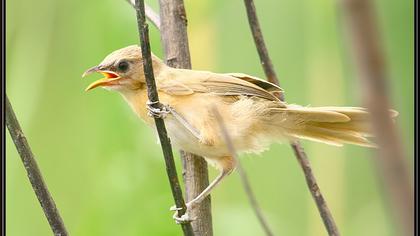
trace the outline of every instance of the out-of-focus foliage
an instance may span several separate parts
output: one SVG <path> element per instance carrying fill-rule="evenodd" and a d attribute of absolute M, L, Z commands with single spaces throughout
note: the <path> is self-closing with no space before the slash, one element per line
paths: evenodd
<path fill-rule="evenodd" d="M 82 80 L 80 76 L 85 69 L 101 61 L 106 54 L 116 49 L 138 42 L 135 13 L 124 0 L 86 1 L 79 0 L 67 1 L 44 0 L 34 1 L 7 1 L 7 92 L 38 161 L 47 183 L 71 235 L 180 235 L 180 227 L 174 224 L 168 208 L 173 205 L 160 148 L 152 132 L 138 120 L 118 94 L 99 89 L 85 94 L 84 88 L 98 76 L 93 76 Z M 297 1 L 287 0 L 260 0 L 256 5 L 268 47 L 289 103 L 317 105 L 340 105 L 361 106 L 359 81 L 352 67 L 339 1 L 331 0 Z M 325 197 L 343 235 L 395 235 L 395 228 L 384 193 L 377 180 L 372 160 L 373 150 L 351 146 L 341 148 L 304 142 Z M 263 209 L 277 235 L 326 235 L 323 225 L 308 191 L 301 171 L 288 145 L 278 144 L 259 156 L 246 155 L 242 159 Z M 193 68 L 220 72 L 241 72 L 263 77 L 257 54 L 250 34 L 242 1 L 207 0 L 203 1 L 186 0 Z M 380 0 L 376 2 L 378 19 L 385 49 L 389 68 L 388 80 L 394 108 L 401 113 L 397 120 L 411 165 L 413 154 L 413 1 Z M 9 136 L 7 136 L 7 201 L 7 236 L 34 235 L 50 235 L 50 229 L 28 181 L 23 167 Z M 243 192 L 238 176 L 234 173 L 214 191 L 212 202 L 215 235 L 263 235 Z M 162 57 L 159 33 L 151 26 L 151 41 L 153 52 Z M 157 10 L 157 2 L 148 2 Z M 218 173 L 211 168 L 212 178 Z"/>

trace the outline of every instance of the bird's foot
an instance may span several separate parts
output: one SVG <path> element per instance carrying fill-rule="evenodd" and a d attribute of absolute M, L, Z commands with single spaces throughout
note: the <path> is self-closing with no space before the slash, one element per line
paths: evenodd
<path fill-rule="evenodd" d="M 148 110 L 148 115 L 151 117 L 156 118 L 160 118 L 164 119 L 170 112 L 170 110 L 168 106 L 162 104 L 158 104 L 160 103 L 156 101 L 154 102 L 147 101 L 146 105 Z M 161 107 L 154 107 L 155 105 L 159 105 Z"/>
<path fill-rule="evenodd" d="M 177 224 L 181 224 L 188 223 L 196 219 L 192 218 L 190 213 L 191 209 L 192 206 L 187 203 L 186 206 L 186 210 L 184 214 L 180 216 L 179 215 L 179 211 L 183 209 L 181 208 L 179 208 L 175 206 L 175 205 L 170 208 L 170 211 L 175 211 L 173 218 Z"/>

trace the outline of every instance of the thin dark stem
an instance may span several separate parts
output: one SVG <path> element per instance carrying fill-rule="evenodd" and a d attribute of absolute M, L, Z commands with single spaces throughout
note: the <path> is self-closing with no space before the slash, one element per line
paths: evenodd
<path fill-rule="evenodd" d="M 161 108 L 163 106 L 159 103 L 159 99 L 156 87 L 153 71 L 149 38 L 148 30 L 148 26 L 146 22 L 145 9 L 143 0 L 135 0 L 135 5 L 138 27 L 138 29 L 140 36 L 141 51 L 143 60 L 143 65 L 146 82 L 149 101 L 157 108 Z M 185 214 L 186 208 L 177 174 L 170 141 L 167 135 L 167 131 L 164 122 L 162 118 L 154 118 L 166 165 L 166 170 L 171 188 L 173 197 L 175 201 L 176 207 L 182 209 L 178 211 L 180 217 Z M 184 223 L 186 224 L 181 224 L 184 234 L 189 236 L 194 234 L 190 223 Z"/>
<path fill-rule="evenodd" d="M 62 219 L 51 195 L 47 187 L 37 163 L 25 136 L 19 124 L 8 97 L 6 95 L 6 124 L 12 139 L 21 158 L 23 164 L 27 172 L 28 177 L 35 193 L 53 232 L 57 236 L 67 236 L 68 234 Z"/>
<path fill-rule="evenodd" d="M 302 147 L 297 140 L 291 143 L 291 145 L 297 159 L 304 173 L 307 184 L 308 187 L 316 204 L 322 219 L 329 234 L 330 235 L 339 235 L 339 233 L 330 211 L 317 183 L 315 176 L 313 174 L 311 166 L 308 158 Z"/>
<path fill-rule="evenodd" d="M 340 234 L 324 198 L 319 188 L 315 177 L 312 172 L 307 156 L 299 142 L 295 141 L 290 144 L 300 165 L 304 173 L 307 185 L 317 206 L 319 213 L 330 236 L 336 236 Z M 249 23 L 254 40 L 260 59 L 263 68 L 268 81 L 278 85 L 279 81 L 274 69 L 265 44 L 259 22 L 257 16 L 255 6 L 253 0 L 244 0 L 246 8 Z M 279 97 L 283 102 L 285 99 L 283 93 Z"/>
<path fill-rule="evenodd" d="M 264 231 L 267 236 L 272 236 L 274 235 L 268 224 L 256 199 L 255 195 L 253 191 L 245 170 L 242 166 L 238 157 L 231 139 L 226 128 L 222 117 L 216 107 L 213 107 L 213 112 L 216 119 L 218 123 L 223 137 L 227 147 L 228 147 L 229 151 L 234 159 L 236 163 L 236 167 L 239 173 L 244 189 L 249 200 L 252 208 L 260 223 Z"/>
<path fill-rule="evenodd" d="M 413 182 L 412 178 L 412 174 L 407 165 L 407 161 L 399 135 L 397 128 L 389 115 L 390 102 L 388 93 L 387 93 L 385 56 L 382 47 L 375 16 L 374 2 L 367 0 L 342 0 L 345 19 L 348 27 L 349 44 L 355 61 L 356 69 L 359 75 L 363 101 L 371 114 L 372 126 L 379 148 L 375 159 L 377 170 L 386 190 L 387 190 L 392 209 L 399 221 L 402 231 L 407 235 L 414 235 L 414 196 L 412 186 Z"/>
<path fill-rule="evenodd" d="M 188 40 L 187 29 L 187 18 L 183 0 L 159 0 L 160 12 L 161 39 L 165 56 L 165 63 L 169 66 L 177 68 L 191 69 L 191 63 Z M 181 151 L 181 158 L 183 169 L 183 176 L 185 187 L 186 200 L 190 201 L 200 194 L 209 184 L 207 164 L 204 158 L 187 152 Z M 209 196 L 196 207 L 191 209 L 189 216 L 195 219 L 192 223 L 193 231 L 198 235 L 209 236 L 213 235 L 211 208 L 211 201 Z"/>
<path fill-rule="evenodd" d="M 267 48 L 265 43 L 257 16 L 255 6 L 253 0 L 244 0 L 247 12 L 248 20 L 253 37 L 259 56 L 260 60 L 262 66 L 268 81 L 277 85 L 280 85 L 277 75 L 275 71 L 271 60 L 269 56 Z M 279 98 L 283 101 L 284 100 L 284 96 L 282 93 Z"/>

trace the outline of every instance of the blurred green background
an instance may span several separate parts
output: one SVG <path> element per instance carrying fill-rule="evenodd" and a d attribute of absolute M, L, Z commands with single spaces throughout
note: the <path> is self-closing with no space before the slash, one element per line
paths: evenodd
<path fill-rule="evenodd" d="M 31 1 L 14 0 L 7 2 L 7 89 L 7 93 L 35 154 L 46 181 L 71 235 L 181 235 L 180 227 L 174 224 L 168 209 L 173 204 L 160 148 L 152 132 L 138 120 L 118 94 L 100 89 L 85 93 L 84 88 L 100 75 L 81 80 L 81 75 L 85 69 L 98 63 L 111 51 L 138 42 L 135 13 L 124 0 L 84 1 L 80 0 L 66 1 L 47 0 Z M 361 106 L 359 80 L 354 72 L 347 47 L 339 0 L 258 0 L 256 4 L 266 42 L 285 91 L 288 102 L 306 105 L 338 105 Z M 371 150 L 354 146 L 334 147 L 304 141 L 304 145 L 310 158 L 320 186 L 343 235 L 397 235 L 385 194 L 376 174 Z M 260 203 L 276 235 L 326 235 L 325 229 L 306 186 L 302 172 L 289 146 L 277 144 L 260 156 L 246 155 L 242 159 Z M 242 1 L 207 0 L 203 1 L 186 0 L 193 68 L 221 72 L 242 72 L 264 78 L 246 19 L 245 9 Z M 376 2 L 378 19 L 389 66 L 389 84 L 394 108 L 400 112 L 397 123 L 401 131 L 409 163 L 413 163 L 414 112 L 413 107 L 413 1 L 380 0 Z M 23 167 L 9 136 L 7 136 L 7 188 L 6 197 L 7 235 L 51 235 L 49 227 L 30 185 Z M 212 195 L 214 231 L 216 235 L 263 235 L 262 231 L 248 203 L 237 174 L 233 173 Z M 154 53 L 162 57 L 159 33 L 151 26 L 151 43 Z M 157 1 L 147 1 L 157 10 Z M 218 173 L 210 167 L 211 179 Z"/>

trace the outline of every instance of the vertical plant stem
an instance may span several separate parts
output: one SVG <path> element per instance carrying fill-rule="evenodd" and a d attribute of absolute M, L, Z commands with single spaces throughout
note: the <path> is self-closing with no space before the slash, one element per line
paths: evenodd
<path fill-rule="evenodd" d="M 19 124 L 8 97 L 6 95 L 6 124 L 12 139 L 21 158 L 23 164 L 27 172 L 28 177 L 35 193 L 47 219 L 55 236 L 67 236 L 68 234 L 66 228 L 52 197 L 43 178 L 40 170 L 27 140 Z"/>
<path fill-rule="evenodd" d="M 315 202 L 326 229 L 330 236 L 338 236 L 340 234 L 332 215 L 321 192 L 311 168 L 309 160 L 303 148 L 297 140 L 291 143 L 291 146 L 298 161 L 304 173 L 306 182 L 309 190 Z M 255 6 L 253 0 L 244 0 L 246 8 L 248 20 L 254 40 L 259 56 L 265 74 L 269 82 L 279 85 L 280 84 L 267 50 L 262 33 L 256 12 Z M 283 102 L 285 99 L 283 93 L 279 97 Z"/>
<path fill-rule="evenodd" d="M 165 61 L 168 66 L 178 68 L 191 69 L 191 63 L 187 32 L 187 18 L 184 5 L 183 0 L 159 0 L 160 10 L 160 20 L 161 37 L 165 55 Z M 182 151 L 181 152 L 186 198 L 188 202 L 200 194 L 209 184 L 207 164 L 202 157 Z M 191 211 L 191 217 L 197 219 L 192 222 L 192 226 L 196 235 L 210 236 L 213 235 L 211 208 L 211 201 L 209 196 L 198 206 Z"/>
<path fill-rule="evenodd" d="M 376 166 L 385 188 L 389 194 L 389 198 L 394 214 L 399 221 L 402 231 L 407 235 L 414 235 L 414 199 L 412 186 L 413 182 L 412 178 L 412 174 L 408 168 L 407 161 L 399 135 L 399 133 L 389 114 L 390 103 L 387 91 L 385 58 L 382 47 L 375 18 L 374 2 L 367 0 L 342 0 L 345 19 L 348 27 L 349 41 L 358 74 L 359 74 L 363 101 L 371 114 L 372 126 L 379 147 L 376 159 Z"/>
<path fill-rule="evenodd" d="M 309 190 L 315 202 L 318 209 L 320 215 L 323 221 L 329 235 L 340 235 L 336 225 L 330 211 L 324 198 L 318 185 L 315 177 L 313 174 L 311 166 L 308 158 L 303 148 L 298 141 L 295 141 L 290 143 L 304 174 L 305 178 Z"/>
<path fill-rule="evenodd" d="M 162 108 L 162 105 L 160 104 L 155 82 L 153 71 L 150 46 L 148 31 L 148 25 L 146 21 L 144 2 L 143 0 L 135 0 L 135 6 L 140 40 L 143 63 L 149 101 L 153 104 L 155 108 Z M 170 141 L 167 135 L 167 131 L 163 119 L 154 117 L 154 118 L 166 165 L 166 169 L 176 207 L 182 209 L 177 212 L 181 215 L 185 214 L 186 208 L 177 174 Z M 180 224 L 185 235 L 190 236 L 194 234 L 190 223 Z"/>

